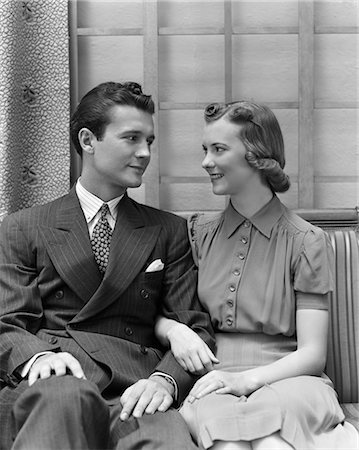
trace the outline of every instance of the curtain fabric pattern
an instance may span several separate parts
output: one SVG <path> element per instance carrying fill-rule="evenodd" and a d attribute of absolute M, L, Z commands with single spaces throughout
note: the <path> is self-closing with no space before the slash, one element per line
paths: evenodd
<path fill-rule="evenodd" d="M 8 213 L 51 200 L 67 192 L 69 188 L 70 158 L 69 129 L 70 94 L 69 87 L 68 12 L 68 0 L 0 0 L 0 194 L 0 221 Z"/>

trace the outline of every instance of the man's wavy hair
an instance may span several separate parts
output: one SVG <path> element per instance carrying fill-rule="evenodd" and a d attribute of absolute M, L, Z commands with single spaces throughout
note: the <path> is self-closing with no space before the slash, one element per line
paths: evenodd
<path fill-rule="evenodd" d="M 88 128 L 95 135 L 98 140 L 102 139 L 106 127 L 110 122 L 109 110 L 116 105 L 122 105 L 133 106 L 152 115 L 155 110 L 154 103 L 151 96 L 143 94 L 141 86 L 135 82 L 126 82 L 122 83 L 114 82 L 103 82 L 84 95 L 72 116 L 70 123 L 70 133 L 72 141 L 78 154 L 82 157 L 82 149 L 78 139 L 78 133 L 83 128 Z"/>
<path fill-rule="evenodd" d="M 282 133 L 278 122 L 274 114 L 268 107 L 247 101 L 239 101 L 227 104 L 219 103 L 212 103 L 205 108 L 204 115 L 206 123 L 210 123 L 223 117 L 225 119 L 235 124 L 242 125 L 239 136 L 245 147 L 246 151 L 245 158 L 250 166 L 260 171 L 264 180 L 268 183 L 273 192 L 284 192 L 288 190 L 290 186 L 290 180 L 283 170 L 285 164 L 284 145 Z"/>

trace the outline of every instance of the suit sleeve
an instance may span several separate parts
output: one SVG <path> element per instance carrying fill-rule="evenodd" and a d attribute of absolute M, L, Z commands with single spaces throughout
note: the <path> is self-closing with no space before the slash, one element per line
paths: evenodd
<path fill-rule="evenodd" d="M 181 219 L 169 233 L 168 238 L 167 260 L 165 266 L 165 273 L 163 285 L 163 294 L 162 313 L 164 316 L 185 324 L 198 334 L 211 349 L 215 351 L 215 345 L 214 334 L 208 312 L 201 305 L 197 296 L 197 269 L 193 261 L 191 248 L 189 243 L 186 222 Z M 176 380 L 179 391 L 178 400 L 180 404 L 193 384 L 197 378 L 184 370 L 177 362 L 172 353 L 168 351 L 155 370 L 170 374 Z"/>
<path fill-rule="evenodd" d="M 35 334 L 39 328 L 43 314 L 42 304 L 38 284 L 38 271 L 36 265 L 36 249 L 34 244 L 35 236 L 29 232 L 30 224 L 25 225 L 26 233 L 20 225 L 19 214 L 14 214 L 4 219 L 0 228 L 0 352 L 0 368 L 9 374 L 30 359 L 34 354 L 45 351 L 57 351 L 57 347 L 39 339 Z"/>

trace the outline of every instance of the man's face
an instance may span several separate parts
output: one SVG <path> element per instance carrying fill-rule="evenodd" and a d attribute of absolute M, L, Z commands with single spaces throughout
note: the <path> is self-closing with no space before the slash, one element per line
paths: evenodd
<path fill-rule="evenodd" d="M 116 105 L 109 111 L 110 123 L 106 126 L 105 131 L 101 139 L 94 138 L 92 143 L 93 151 L 91 167 L 91 175 L 97 186 L 96 190 L 112 192 L 117 196 L 123 194 L 128 187 L 134 188 L 140 186 L 142 182 L 142 176 L 150 160 L 150 149 L 151 145 L 154 140 L 154 127 L 152 115 L 136 108 L 132 106 L 122 105 Z"/>

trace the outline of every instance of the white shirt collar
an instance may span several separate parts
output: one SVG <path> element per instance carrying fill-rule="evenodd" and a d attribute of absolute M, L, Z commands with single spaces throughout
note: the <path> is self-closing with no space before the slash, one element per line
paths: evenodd
<path fill-rule="evenodd" d="M 80 204 L 85 216 L 87 223 L 90 223 L 94 218 L 98 212 L 104 202 L 104 201 L 99 198 L 84 188 L 81 183 L 79 178 L 74 189 L 76 189 L 76 193 L 79 199 Z M 116 221 L 117 215 L 117 206 L 119 202 L 123 197 L 122 195 L 106 202 L 109 207 L 110 213 L 115 222 Z"/>

